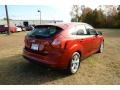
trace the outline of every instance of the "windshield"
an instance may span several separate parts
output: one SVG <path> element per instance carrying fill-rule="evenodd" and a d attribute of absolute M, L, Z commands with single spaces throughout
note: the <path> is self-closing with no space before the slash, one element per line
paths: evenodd
<path fill-rule="evenodd" d="M 34 30 L 33 30 L 27 34 L 30 36 L 35 37 L 49 37 L 54 35 L 59 32 L 59 28 L 54 26 L 38 26 L 40 27 L 35 27 Z"/>

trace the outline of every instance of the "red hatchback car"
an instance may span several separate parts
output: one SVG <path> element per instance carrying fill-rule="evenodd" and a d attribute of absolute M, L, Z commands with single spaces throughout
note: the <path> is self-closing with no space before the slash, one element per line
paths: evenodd
<path fill-rule="evenodd" d="M 45 64 L 50 66 L 50 67 L 66 69 L 69 73 L 73 74 L 77 72 L 80 65 L 80 61 L 87 57 L 96 52 L 101 52 L 103 51 L 104 43 L 104 39 L 101 32 L 97 32 L 91 25 L 84 23 L 66 23 L 62 24 L 44 25 L 39 25 L 35 26 L 34 30 L 30 31 L 25 37 L 25 46 L 23 52 L 23 57 L 24 57 L 31 61 L 37 61 Z"/>

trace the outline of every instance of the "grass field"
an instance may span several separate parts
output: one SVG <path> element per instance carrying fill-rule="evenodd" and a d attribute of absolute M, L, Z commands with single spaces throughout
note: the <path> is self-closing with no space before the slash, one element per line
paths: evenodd
<path fill-rule="evenodd" d="M 120 29 L 115 30 L 109 29 L 99 29 L 97 30 L 102 31 L 105 37 L 105 48 L 103 53 L 101 54 L 95 54 L 89 57 L 81 62 L 81 66 L 78 72 L 74 75 L 67 75 L 60 71 L 54 70 L 41 66 L 37 64 L 32 64 L 26 61 L 22 56 L 22 49 L 24 45 L 24 37 L 26 33 L 26 32 L 15 33 L 9 36 L 2 34 L 0 34 L 0 84 L 120 84 Z"/>

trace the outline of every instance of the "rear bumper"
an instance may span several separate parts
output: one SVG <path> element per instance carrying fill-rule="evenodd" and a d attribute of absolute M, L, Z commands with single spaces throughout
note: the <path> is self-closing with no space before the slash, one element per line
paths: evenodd
<path fill-rule="evenodd" d="M 48 65 L 48 67 L 59 68 L 63 69 L 67 68 L 68 64 L 68 60 L 69 62 L 67 55 L 65 53 L 61 53 L 54 55 L 42 55 L 30 52 L 25 49 L 23 49 L 23 57 L 30 60 L 35 61 Z"/>

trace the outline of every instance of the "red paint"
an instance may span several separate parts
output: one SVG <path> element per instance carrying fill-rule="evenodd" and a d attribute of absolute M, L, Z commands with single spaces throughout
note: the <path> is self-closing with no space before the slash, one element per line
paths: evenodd
<path fill-rule="evenodd" d="M 9 27 L 0 27 L 0 32 L 4 32 L 8 30 L 8 28 Z M 12 32 L 16 32 L 16 27 L 10 27 L 9 30 Z"/>
<path fill-rule="evenodd" d="M 77 51 L 81 54 L 82 59 L 83 59 L 98 51 L 101 43 L 102 41 L 103 43 L 104 39 L 102 35 L 72 35 L 69 33 L 71 29 L 77 26 L 79 26 L 79 24 L 83 24 L 84 25 L 86 23 L 65 23 L 67 24 L 51 25 L 53 26 L 60 27 L 61 29 L 60 33 L 56 34 L 56 35 L 49 38 L 41 38 L 29 37 L 27 34 L 25 37 L 25 47 L 23 51 L 23 56 L 33 60 L 47 64 L 51 66 L 51 67 L 62 68 L 67 68 L 69 62 L 73 53 Z M 37 51 L 31 50 L 31 47 L 32 43 L 37 44 L 42 44 L 44 47 L 41 49 Z"/>

